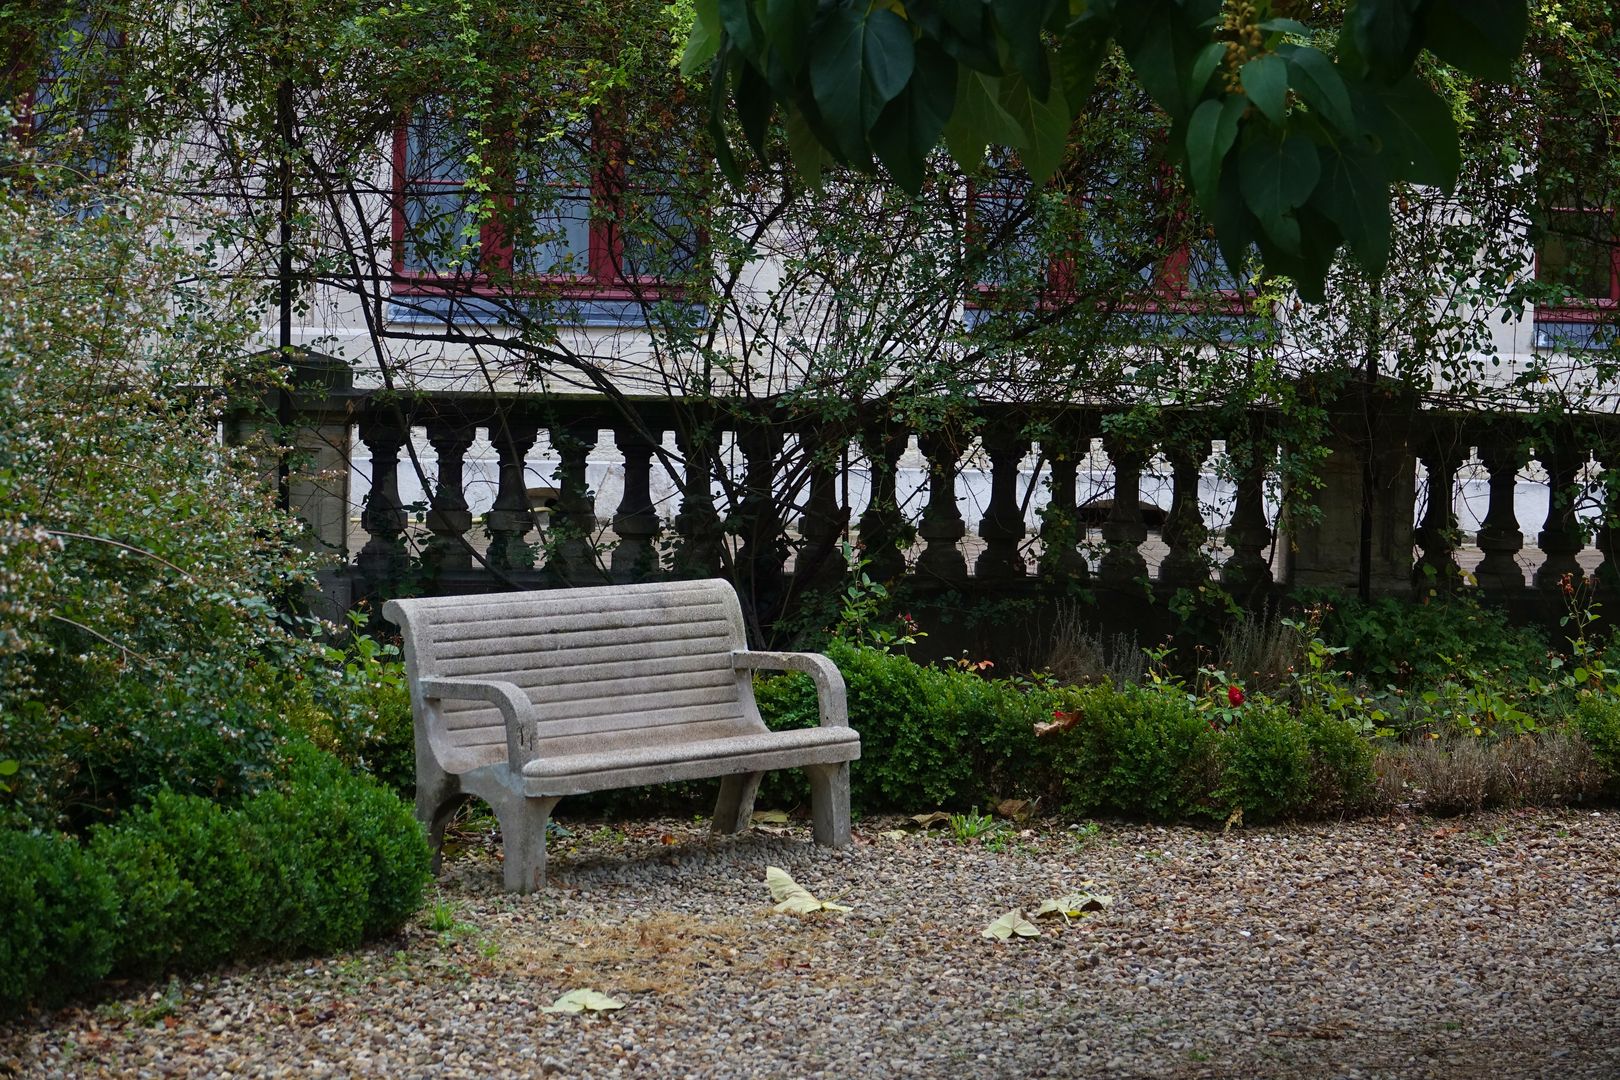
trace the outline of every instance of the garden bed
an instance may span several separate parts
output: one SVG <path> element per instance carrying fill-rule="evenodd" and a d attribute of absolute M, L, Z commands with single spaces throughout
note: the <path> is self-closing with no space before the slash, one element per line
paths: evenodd
<path fill-rule="evenodd" d="M 1527 810 L 1438 819 L 1398 815 L 1335 824 L 1230 830 L 1041 821 L 959 840 L 948 823 L 924 834 L 902 817 L 859 821 L 855 848 L 840 855 L 812 848 L 806 823 L 764 826 L 736 839 L 712 839 L 691 819 L 580 826 L 554 842 L 553 888 L 529 898 L 502 893 L 495 845 L 475 832 L 448 865 L 436 897 L 399 937 L 326 959 L 276 962 L 165 984 L 114 984 L 100 1001 L 0 1028 L 0 1072 L 28 1076 L 152 1075 L 981 1076 L 1613 1076 L 1620 1071 L 1616 905 L 1620 886 L 1620 813 Z M 1033 907 L 1088 882 L 1112 904 L 1073 921 L 1038 919 L 1039 937 L 996 942 L 980 932 L 1007 909 Z M 848 914 L 774 915 L 763 882 L 766 865 L 780 865 L 820 898 L 841 897 Z M 615 996 L 623 1010 L 584 1017 L 540 1013 L 559 995 L 585 986 Z"/>

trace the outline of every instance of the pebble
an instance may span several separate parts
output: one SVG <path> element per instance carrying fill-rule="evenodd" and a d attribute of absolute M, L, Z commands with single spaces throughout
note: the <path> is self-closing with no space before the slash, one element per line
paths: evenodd
<path fill-rule="evenodd" d="M 1083 838 L 1052 822 L 984 844 L 903 829 L 904 819 L 865 819 L 848 854 L 815 849 L 803 823 L 715 839 L 689 820 L 621 823 L 598 834 L 587 824 L 554 845 L 549 889 L 528 898 L 501 893 L 497 849 L 475 845 L 448 864 L 423 912 L 400 935 L 342 956 L 233 968 L 187 983 L 170 1016 L 152 1018 L 154 985 L 114 986 L 98 1001 L 0 1025 L 0 1077 L 198 1076 L 627 1077 L 1284 1077 L 1541 1077 L 1578 1080 L 1620 1077 L 1620 967 L 1612 962 L 1620 925 L 1620 814 L 1529 810 L 1441 820 L 1407 817 L 1232 832 L 1110 824 Z M 997 943 L 979 932 L 998 915 L 1082 888 L 1112 896 L 1111 907 L 1071 921 L 1040 919 L 1041 937 Z M 779 865 L 816 896 L 851 905 L 850 914 L 774 915 L 763 882 L 766 865 Z M 616 996 L 626 1008 L 598 1015 L 542 1014 L 538 1007 L 582 986 Z M 455 911 L 455 929 L 431 930 L 427 911 L 442 901 Z"/>

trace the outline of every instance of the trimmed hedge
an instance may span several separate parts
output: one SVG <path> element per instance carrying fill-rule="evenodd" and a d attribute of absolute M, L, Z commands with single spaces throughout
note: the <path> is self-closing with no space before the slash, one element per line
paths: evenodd
<path fill-rule="evenodd" d="M 0 830 L 0 910 L 19 912 L 15 918 L 0 919 L 0 1011 L 13 1011 L 31 1003 L 54 1005 L 111 972 L 140 976 L 206 968 L 228 960 L 341 950 L 398 928 L 418 908 L 430 875 L 431 856 L 423 830 L 403 801 L 376 781 L 349 773 L 329 755 L 306 746 L 296 748 L 285 789 L 262 793 L 232 811 L 199 796 L 166 792 L 109 826 L 97 827 L 84 848 L 71 839 Z"/>

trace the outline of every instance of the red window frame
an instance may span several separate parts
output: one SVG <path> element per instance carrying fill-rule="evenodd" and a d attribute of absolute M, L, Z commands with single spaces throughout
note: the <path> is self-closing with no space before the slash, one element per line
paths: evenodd
<path fill-rule="evenodd" d="M 1189 283 L 1193 254 L 1190 244 L 1171 245 L 1168 237 L 1183 228 L 1194 212 L 1184 197 L 1174 193 L 1172 168 L 1160 164 L 1154 183 L 1156 192 L 1163 195 L 1166 203 L 1174 207 L 1162 218 L 1156 244 L 1164 253 L 1152 262 L 1143 289 L 1110 306 L 1113 310 L 1133 314 L 1246 314 L 1251 310 L 1252 290 L 1196 290 Z M 1050 259 L 1046 274 L 1047 284 L 1038 302 L 1039 309 L 1050 310 L 1075 302 L 1074 261 L 1056 255 Z M 999 190 L 989 194 L 968 178 L 967 232 L 970 239 L 974 236 L 975 208 L 984 200 L 1015 204 L 1021 197 Z M 970 308 L 992 309 L 999 306 L 1000 285 L 983 281 L 973 284 L 966 301 Z M 1088 193 L 1080 198 L 1087 202 L 1096 197 Z"/>
<path fill-rule="evenodd" d="M 409 117 L 403 117 L 395 127 L 392 158 L 391 247 L 392 294 L 397 296 L 512 295 L 512 281 L 520 283 L 522 293 L 554 296 L 565 299 L 643 301 L 660 298 L 680 298 L 683 288 L 655 275 L 627 273 L 624 234 L 617 221 L 627 196 L 639 189 L 629 183 L 624 142 L 598 112 L 592 112 L 588 142 L 604 151 L 588 155 L 586 266 L 582 273 L 513 273 L 514 246 L 496 216 L 480 224 L 478 271 L 466 274 L 446 274 L 406 267 L 407 186 L 425 185 L 459 191 L 466 180 L 435 181 L 409 176 Z M 485 267 L 496 267 L 505 281 L 499 285 Z"/>
<path fill-rule="evenodd" d="M 1581 322 L 1594 323 L 1611 319 L 1620 308 L 1620 209 L 1554 207 L 1549 211 L 1554 214 L 1575 215 L 1608 220 L 1609 240 L 1587 241 L 1608 244 L 1609 281 L 1607 295 L 1574 296 L 1560 304 L 1537 305 L 1536 317 L 1550 321 Z M 1545 280 L 1543 247 L 1538 243 L 1535 253 L 1535 269 L 1537 280 Z"/>

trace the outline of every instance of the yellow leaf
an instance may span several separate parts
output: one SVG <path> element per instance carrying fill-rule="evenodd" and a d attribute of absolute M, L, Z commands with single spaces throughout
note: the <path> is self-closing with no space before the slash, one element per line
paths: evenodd
<path fill-rule="evenodd" d="M 948 813 L 937 811 L 932 813 L 914 815 L 909 819 L 920 828 L 926 830 L 936 825 L 948 825 L 950 818 Z"/>
<path fill-rule="evenodd" d="M 776 904 L 773 910 L 777 913 L 804 915 L 819 911 L 848 912 L 850 907 L 830 901 L 823 901 L 816 898 L 778 867 L 767 866 L 765 882 Z"/>
<path fill-rule="evenodd" d="M 615 1010 L 625 1007 L 623 1002 L 591 989 L 583 988 L 570 991 L 562 995 L 552 1005 L 540 1007 L 542 1013 L 556 1013 L 575 1014 L 587 1011 L 606 1011 Z"/>
<path fill-rule="evenodd" d="M 766 810 L 762 811 L 754 811 L 751 818 L 753 824 L 786 824 L 790 821 L 787 812 L 780 810 Z"/>
<path fill-rule="evenodd" d="M 981 932 L 982 936 L 1003 941 L 1011 940 L 1014 936 L 1023 937 L 1040 937 L 1040 930 L 1026 919 L 1021 910 L 1013 909 L 991 923 Z"/>
<path fill-rule="evenodd" d="M 1087 891 L 1075 891 L 1061 897 L 1044 900 L 1034 913 L 1034 918 L 1052 914 L 1062 914 L 1066 919 L 1085 915 L 1103 909 L 1111 904 L 1111 896 Z M 1084 885 L 1089 886 L 1094 884 L 1088 881 Z"/>

